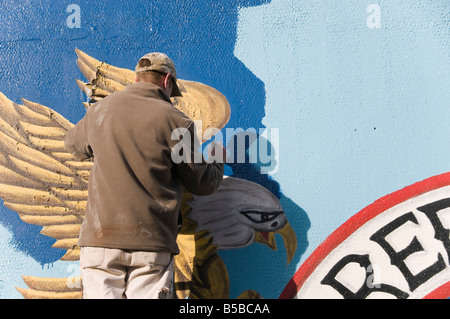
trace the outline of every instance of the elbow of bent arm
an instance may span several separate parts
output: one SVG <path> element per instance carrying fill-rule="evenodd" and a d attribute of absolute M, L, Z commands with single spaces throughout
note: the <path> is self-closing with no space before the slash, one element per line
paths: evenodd
<path fill-rule="evenodd" d="M 70 134 L 67 134 L 64 139 L 65 147 L 66 151 L 68 152 L 80 160 L 85 160 L 93 157 L 93 152 L 90 146 L 86 145 L 80 149 L 80 148 L 77 147 L 76 143 L 73 142 L 71 137 Z"/>

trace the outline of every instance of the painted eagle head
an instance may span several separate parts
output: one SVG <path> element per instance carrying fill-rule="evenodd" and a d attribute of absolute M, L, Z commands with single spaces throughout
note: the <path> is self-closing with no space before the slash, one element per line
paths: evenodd
<path fill-rule="evenodd" d="M 213 244 L 217 245 L 218 250 L 236 249 L 250 246 L 255 241 L 266 245 L 276 251 L 275 233 L 282 235 L 286 249 L 289 263 L 296 251 L 297 241 L 295 233 L 291 227 L 280 203 L 274 194 L 259 184 L 243 179 L 231 177 L 225 177 L 219 189 L 213 194 L 206 196 L 193 196 L 193 200 L 188 205 L 193 209 L 189 217 L 197 223 L 197 231 L 208 231 L 213 239 Z"/>

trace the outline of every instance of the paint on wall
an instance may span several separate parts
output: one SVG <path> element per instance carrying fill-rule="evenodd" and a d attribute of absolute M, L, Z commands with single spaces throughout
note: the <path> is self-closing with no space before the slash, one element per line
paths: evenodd
<path fill-rule="evenodd" d="M 449 196 L 450 174 L 446 173 L 426 180 L 396 192 L 377 201 L 353 217 L 331 235 L 310 257 L 301 267 L 282 293 L 281 298 L 305 298 L 310 299 L 325 298 L 329 299 L 338 298 L 356 299 L 377 298 L 417 299 L 428 298 L 445 299 L 450 297 L 449 275 L 450 247 L 449 235 L 450 209 L 450 200 Z"/>
<path fill-rule="evenodd" d="M 64 137 L 74 125 L 57 112 L 39 104 L 24 100 L 22 106 L 14 103 L 0 94 L 0 148 L 4 151 L 0 163 L 0 196 L 5 206 L 18 213 L 24 223 L 42 226 L 41 234 L 57 240 L 51 247 L 67 250 L 61 261 L 78 261 L 80 257 L 78 239 L 87 203 L 89 178 L 94 162 L 79 160 L 65 150 Z M 258 241 L 276 251 L 275 233 L 280 234 L 284 240 L 289 264 L 295 253 L 297 245 L 296 235 L 289 224 L 279 200 L 268 190 L 256 183 L 233 177 L 226 177 L 219 188 L 213 195 L 198 197 L 186 192 L 182 205 L 182 227 L 177 241 L 181 252 L 175 258 L 175 292 L 179 299 L 225 299 L 230 297 L 228 272 L 217 252 L 247 247 Z M 201 123 L 199 134 L 203 143 L 211 138 L 209 132 L 221 131 L 230 118 L 230 108 L 226 98 L 211 87 L 196 82 L 179 80 L 179 84 L 184 96 L 173 99 L 173 105 L 195 121 Z M 95 108 L 95 103 L 109 95 L 122 90 L 134 81 L 135 75 L 133 71 L 114 67 L 99 61 L 77 49 L 77 64 L 89 82 L 76 82 L 90 99 L 89 103 L 83 103 L 86 108 Z M 26 299 L 47 298 L 70 299 L 82 297 L 82 278 L 40 278 L 25 276 L 24 280 L 29 289 L 17 288 Z M 240 298 L 260 298 L 260 293 L 248 289 L 241 294 Z"/>
<path fill-rule="evenodd" d="M 227 97 L 231 111 L 229 120 L 222 133 L 226 137 L 226 129 L 266 129 L 278 133 L 278 142 L 268 146 L 278 166 L 250 160 L 252 150 L 249 146 L 246 162 L 226 166 L 228 176 L 259 184 L 278 199 L 297 239 L 298 245 L 290 263 L 286 265 L 289 253 L 282 236 L 274 236 L 277 251 L 257 243 L 237 249 L 219 250 L 215 253 L 226 268 L 229 286 L 226 294 L 237 299 L 245 290 L 268 298 L 278 298 L 296 273 L 305 266 L 320 247 L 332 250 L 327 238 L 348 221 L 364 225 L 357 212 L 403 187 L 450 172 L 448 139 L 450 70 L 450 48 L 448 22 L 449 2 L 444 0 L 430 2 L 403 0 L 393 2 L 352 0 L 344 3 L 332 1 L 313 2 L 278 0 L 219 0 L 198 5 L 198 1 L 124 0 L 62 2 L 25 0 L 20 2 L 4 1 L 0 10 L 0 92 L 19 105 L 22 98 L 48 106 L 72 123 L 79 121 L 86 112 L 80 103 L 89 101 L 74 80 L 85 78 L 74 62 L 76 47 L 111 65 L 133 70 L 138 58 L 151 51 L 165 52 L 174 59 L 182 78 L 212 87 Z M 52 246 L 57 240 L 41 234 L 42 227 L 24 223 L 15 211 L 2 207 L 0 211 L 0 294 L 1 298 L 22 297 L 14 288 L 36 284 L 31 278 L 73 278 L 60 280 L 59 285 L 78 286 L 78 261 L 60 261 L 67 251 Z M 428 243 L 433 227 L 423 222 L 424 213 L 410 206 L 418 225 L 411 219 L 405 226 L 429 229 L 418 238 L 421 244 Z M 436 253 L 421 263 L 413 262 L 416 271 L 424 270 L 439 260 Z M 367 255 L 346 245 L 346 255 Z M 373 220 L 382 228 L 392 222 L 389 218 Z M 325 272 L 336 264 L 324 262 L 320 268 Z M 398 288 L 417 298 L 403 282 Z M 430 295 L 443 296 L 444 287 Z M 442 247 L 437 250 L 448 266 Z M 439 240 L 432 240 L 434 247 L 439 246 Z M 294 288 L 291 298 L 299 292 Z M 352 285 L 357 290 L 360 281 Z M 260 135 L 257 142 L 266 139 Z M 382 252 L 378 256 L 390 256 Z"/>

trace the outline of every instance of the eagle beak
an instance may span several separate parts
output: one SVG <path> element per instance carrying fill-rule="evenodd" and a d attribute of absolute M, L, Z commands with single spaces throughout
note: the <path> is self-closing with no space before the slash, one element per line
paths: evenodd
<path fill-rule="evenodd" d="M 277 250 L 276 242 L 275 238 L 275 234 L 279 234 L 283 239 L 287 255 L 287 264 L 289 265 L 293 258 L 297 249 L 297 239 L 296 235 L 294 231 L 288 222 L 283 228 L 275 232 L 256 232 L 255 242 L 264 244 L 273 250 Z"/>

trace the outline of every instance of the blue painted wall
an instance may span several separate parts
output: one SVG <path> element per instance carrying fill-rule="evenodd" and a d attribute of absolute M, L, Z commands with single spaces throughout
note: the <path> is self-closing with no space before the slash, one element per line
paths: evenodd
<path fill-rule="evenodd" d="M 449 171 L 450 69 L 450 4 L 447 0 L 349 1 L 226 0 L 206 1 L 184 0 L 34 1 L 17 1 L 5 0 L 0 8 L 0 91 L 14 102 L 24 98 L 53 108 L 74 123 L 82 118 L 84 110 L 80 103 L 86 100 L 74 80 L 83 78 L 76 65 L 75 47 L 113 65 L 133 69 L 138 58 L 151 51 L 165 51 L 177 64 L 180 78 L 201 82 L 214 87 L 226 95 L 233 111 L 227 128 L 280 128 L 278 171 L 270 176 L 261 174 L 258 166 L 250 164 L 232 165 L 226 169 L 229 174 L 257 182 L 271 190 L 280 199 L 300 244 L 293 262 L 288 267 L 282 242 L 278 242 L 278 250 L 274 252 L 261 245 L 220 253 L 229 271 L 232 298 L 247 289 L 254 289 L 267 298 L 277 298 L 289 280 L 301 264 L 328 235 L 353 215 L 380 197 L 423 179 Z M 2 207 L 0 213 L 0 298 L 19 297 L 14 287 L 24 285 L 20 276 L 63 277 L 74 275 L 71 264 L 58 261 L 64 252 L 49 248 L 54 241 L 39 234 L 39 228 L 22 223 L 15 214 Z M 69 28 L 67 6 L 80 5 L 81 28 Z M 367 9 L 372 4 L 379 5 L 381 28 L 371 28 L 366 21 L 371 14 Z"/>

